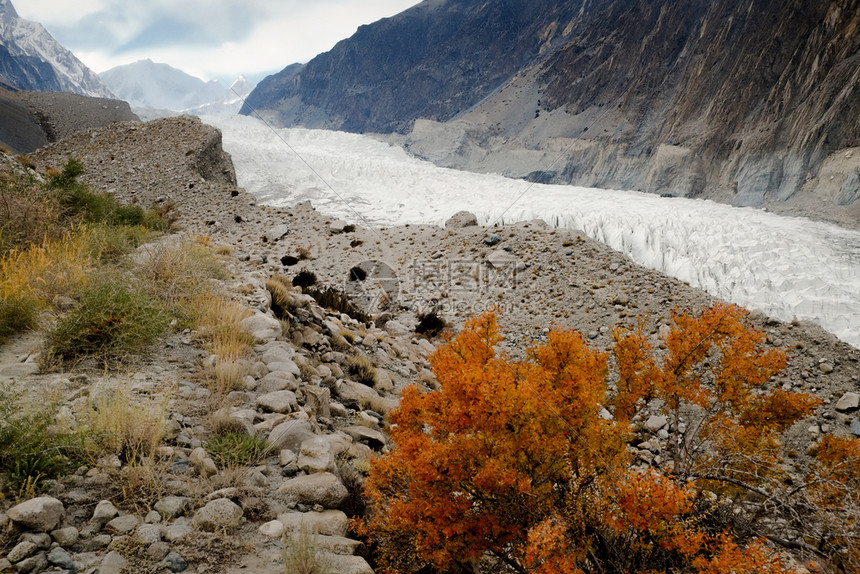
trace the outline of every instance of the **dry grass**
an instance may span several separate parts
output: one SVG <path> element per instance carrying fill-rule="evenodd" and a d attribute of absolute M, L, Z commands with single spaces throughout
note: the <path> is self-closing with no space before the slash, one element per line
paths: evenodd
<path fill-rule="evenodd" d="M 153 295 L 162 301 L 169 311 L 182 318 L 191 318 L 196 307 L 194 300 L 201 291 L 211 291 L 213 280 L 227 278 L 227 273 L 221 260 L 209 245 L 195 241 L 181 241 L 167 240 L 162 242 L 148 246 L 137 257 L 136 273 L 148 284 Z"/>
<path fill-rule="evenodd" d="M 377 374 L 376 369 L 371 361 L 366 357 L 362 355 L 353 355 L 348 361 L 349 370 L 355 381 L 369 386 L 373 386 L 377 384 Z"/>
<path fill-rule="evenodd" d="M 114 388 L 106 390 L 98 399 L 91 401 L 87 419 L 85 424 L 87 433 L 92 436 L 91 455 L 96 459 L 107 454 L 115 454 L 123 461 L 131 464 L 154 459 L 154 453 L 164 437 L 167 400 L 133 396 L 127 385 L 119 385 Z"/>
<path fill-rule="evenodd" d="M 86 283 L 88 272 L 92 269 L 94 262 L 90 254 L 89 238 L 84 234 L 68 234 L 60 240 L 45 239 L 42 243 L 23 250 L 11 250 L 0 259 L 0 298 L 20 297 L 25 295 L 32 296 L 43 306 L 49 304 L 57 297 L 78 288 Z"/>
<path fill-rule="evenodd" d="M 208 295 L 195 299 L 194 306 L 198 310 L 197 325 L 206 348 L 219 357 L 223 361 L 236 361 L 249 355 L 255 342 L 254 337 L 242 326 L 242 321 L 252 316 L 253 312 L 248 308 L 240 303 L 223 297 Z"/>
<path fill-rule="evenodd" d="M 294 310 L 294 305 L 292 293 L 292 287 L 289 281 L 285 276 L 279 275 L 274 275 L 266 281 L 266 288 L 272 296 L 271 308 L 276 317 L 285 318 L 289 312 Z"/>
<path fill-rule="evenodd" d="M 214 369 L 215 381 L 215 390 L 224 394 L 244 388 L 244 379 L 249 370 L 247 362 L 243 360 L 236 361 L 219 359 Z"/>

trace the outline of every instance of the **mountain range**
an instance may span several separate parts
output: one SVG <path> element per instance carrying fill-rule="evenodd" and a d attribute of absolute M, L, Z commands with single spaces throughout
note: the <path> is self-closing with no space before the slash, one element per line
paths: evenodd
<path fill-rule="evenodd" d="M 110 98 L 115 97 L 94 72 L 87 67 L 75 56 L 56 41 L 41 24 L 20 18 L 10 0 L 0 0 L 0 87 L 16 90 L 66 92 L 87 96 Z"/>
<path fill-rule="evenodd" d="M 358 29 L 356 34 L 305 64 L 294 64 L 259 83 L 241 113 L 255 112 L 282 126 L 318 127 L 364 133 L 387 134 L 414 154 L 442 165 L 527 178 L 537 181 L 640 190 L 670 195 L 711 198 L 740 205 L 792 204 L 802 211 L 826 204 L 840 210 L 860 201 L 860 45 L 860 0 L 583 0 L 427 0 L 401 14 Z"/>

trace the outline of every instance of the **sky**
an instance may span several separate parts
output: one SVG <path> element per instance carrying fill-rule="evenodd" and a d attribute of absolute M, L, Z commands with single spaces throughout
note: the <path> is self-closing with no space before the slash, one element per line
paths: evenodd
<path fill-rule="evenodd" d="M 116 66 L 148 58 L 159 63 L 165 63 L 205 80 L 219 80 L 229 83 L 241 74 L 254 82 L 295 62 L 304 62 L 330 49 L 340 40 L 351 36 L 359 26 L 396 14 L 416 4 L 418 0 L 66 0 L 12 0 L 20 17 L 41 23 L 66 48 L 70 50 L 90 68 L 99 73 Z"/>

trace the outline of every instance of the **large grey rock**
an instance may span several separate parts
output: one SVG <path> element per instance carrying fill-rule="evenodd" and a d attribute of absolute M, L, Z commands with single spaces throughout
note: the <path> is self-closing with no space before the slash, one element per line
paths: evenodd
<path fill-rule="evenodd" d="M 258 397 L 256 401 L 257 407 L 266 412 L 271 412 L 285 414 L 299 410 L 296 395 L 291 391 L 287 390 L 283 390 L 265 394 Z"/>
<path fill-rule="evenodd" d="M 276 344 L 276 345 L 266 349 L 260 358 L 260 359 L 264 364 L 268 365 L 272 363 L 292 362 L 295 357 L 295 351 L 291 346 L 283 344 Z"/>
<path fill-rule="evenodd" d="M 275 427 L 268 436 L 267 443 L 273 451 L 278 452 L 284 449 L 288 449 L 298 454 L 303 441 L 314 436 L 313 431 L 309 422 L 304 420 L 297 419 L 287 421 Z"/>
<path fill-rule="evenodd" d="M 286 390 L 294 391 L 298 389 L 299 385 L 294 376 L 287 372 L 281 371 L 275 371 L 267 374 L 259 380 L 256 387 L 256 391 L 263 394 L 279 391 Z"/>
<path fill-rule="evenodd" d="M 142 543 L 148 546 L 161 541 L 161 531 L 162 529 L 160 524 L 142 524 L 136 530 L 135 535 Z"/>
<path fill-rule="evenodd" d="M 304 407 L 306 412 L 317 417 L 331 418 L 331 411 L 330 407 L 331 393 L 329 389 L 325 387 L 308 386 L 303 388 L 305 396 L 305 403 Z"/>
<path fill-rule="evenodd" d="M 319 436 L 314 437 L 304 440 L 301 445 L 298 460 L 298 467 L 309 474 L 325 472 L 336 472 L 336 465 L 335 456 L 331 444 L 325 437 Z"/>
<path fill-rule="evenodd" d="M 409 333 L 409 329 L 401 323 L 395 320 L 392 320 L 385 323 L 384 330 L 389 334 L 396 337 L 405 335 Z"/>
<path fill-rule="evenodd" d="M 860 409 L 860 393 L 854 392 L 847 392 L 838 400 L 835 406 L 835 409 L 840 412 L 848 412 Z"/>
<path fill-rule="evenodd" d="M 668 419 L 664 416 L 650 416 L 646 421 L 644 425 L 646 429 L 652 432 L 656 432 L 664 427 L 668 424 Z"/>
<path fill-rule="evenodd" d="M 243 509 L 229 499 L 222 498 L 213 500 L 208 503 L 195 514 L 192 520 L 192 524 L 196 529 L 209 532 L 224 531 L 232 531 L 240 524 L 243 514 Z"/>
<path fill-rule="evenodd" d="M 61 501 L 49 496 L 44 496 L 31 499 L 17 505 L 9 510 L 8 517 L 17 524 L 25 528 L 42 532 L 53 530 L 59 525 L 65 514 L 65 510 Z"/>
<path fill-rule="evenodd" d="M 271 228 L 265 233 L 265 237 L 268 242 L 274 242 L 282 238 L 288 234 L 290 229 L 288 224 L 281 224 Z"/>
<path fill-rule="evenodd" d="M 80 534 L 77 528 L 73 527 L 68 527 L 56 530 L 55 530 L 50 533 L 52 538 L 60 547 L 67 548 L 72 546 L 78 542 Z"/>
<path fill-rule="evenodd" d="M 128 561 L 119 552 L 111 551 L 103 559 L 101 566 L 98 570 L 98 574 L 121 574 L 128 565 Z"/>
<path fill-rule="evenodd" d="M 280 322 L 272 316 L 257 311 L 254 315 L 245 319 L 241 322 L 241 326 L 248 330 L 257 341 L 270 341 L 275 339 L 282 334 L 282 328 Z"/>
<path fill-rule="evenodd" d="M 30 541 L 22 541 L 15 546 L 8 552 L 6 557 L 10 562 L 15 563 L 22 561 L 32 555 L 38 550 L 38 546 L 34 543 Z"/>
<path fill-rule="evenodd" d="M 364 426 L 356 425 L 341 429 L 357 442 L 366 444 L 371 448 L 375 450 L 380 449 L 387 444 L 387 438 L 385 434 L 379 431 Z"/>
<path fill-rule="evenodd" d="M 171 518 L 180 516 L 184 513 L 189 504 L 190 500 L 186 497 L 178 496 L 167 496 L 155 503 L 154 508 L 163 518 Z"/>
<path fill-rule="evenodd" d="M 456 213 L 447 220 L 445 224 L 445 228 L 450 229 L 458 229 L 473 226 L 477 226 L 478 223 L 475 214 L 467 211 L 461 211 Z"/>
<path fill-rule="evenodd" d="M 46 557 L 48 562 L 53 565 L 68 571 L 75 571 L 76 568 L 73 560 L 69 553 L 59 546 L 51 550 Z"/>
<path fill-rule="evenodd" d="M 278 521 L 282 524 L 285 531 L 300 532 L 303 528 L 312 533 L 333 536 L 347 536 L 349 525 L 349 520 L 345 513 L 339 510 L 325 510 L 321 512 L 295 512 L 282 514 L 278 516 Z"/>
<path fill-rule="evenodd" d="M 92 522 L 102 526 L 118 515 L 118 510 L 113 503 L 107 500 L 103 500 L 99 502 L 94 510 L 92 518 Z"/>
<path fill-rule="evenodd" d="M 336 475 L 329 473 L 318 473 L 310 475 L 301 476 L 285 481 L 277 491 L 286 503 L 302 503 L 310 506 L 318 504 L 326 508 L 337 508 L 347 500 L 349 494 L 346 488 Z"/>

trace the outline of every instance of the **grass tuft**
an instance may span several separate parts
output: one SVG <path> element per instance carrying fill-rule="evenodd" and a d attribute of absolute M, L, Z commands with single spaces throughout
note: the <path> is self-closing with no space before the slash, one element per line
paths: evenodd
<path fill-rule="evenodd" d="M 373 386 L 377 384 L 378 380 L 376 369 L 371 361 L 366 357 L 362 355 L 353 355 L 348 361 L 347 365 L 351 374 L 355 381 L 369 386 Z"/>
<path fill-rule="evenodd" d="M 239 432 L 231 431 L 219 435 L 204 444 L 204 448 L 219 468 L 223 468 L 255 465 L 268 453 L 265 439 L 250 435 L 243 430 Z"/>

